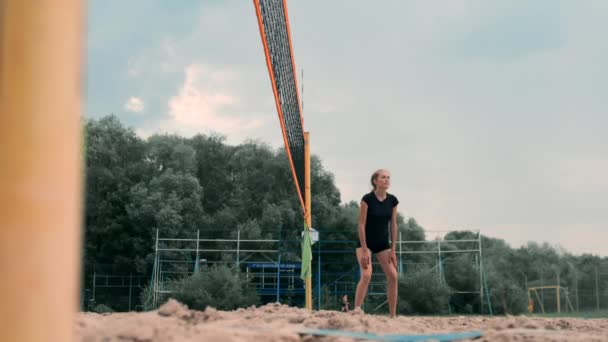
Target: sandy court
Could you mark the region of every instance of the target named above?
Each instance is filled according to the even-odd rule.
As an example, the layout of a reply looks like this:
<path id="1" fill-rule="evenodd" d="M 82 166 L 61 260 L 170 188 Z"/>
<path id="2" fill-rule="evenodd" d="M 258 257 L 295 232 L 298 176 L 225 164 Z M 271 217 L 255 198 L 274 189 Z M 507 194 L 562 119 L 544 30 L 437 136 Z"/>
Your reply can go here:
<path id="1" fill-rule="evenodd" d="M 346 313 L 334 311 L 313 311 L 276 304 L 272 304 L 233 311 L 219 311 L 209 308 L 203 312 L 188 309 L 178 302 L 171 300 L 158 310 L 141 313 L 117 313 L 109 314 L 79 313 L 75 326 L 79 341 L 240 341 L 362 341 L 351 337 L 317 336 L 302 332 L 308 329 L 328 329 L 344 331 L 383 334 L 426 334 L 482 331 L 484 335 L 480 338 L 466 340 L 485 341 L 608 341 L 608 319 L 550 318 L 524 317 L 483 317 L 467 316 L 439 317 L 416 317 L 402 316 L 392 320 L 388 317 L 350 312 Z"/>

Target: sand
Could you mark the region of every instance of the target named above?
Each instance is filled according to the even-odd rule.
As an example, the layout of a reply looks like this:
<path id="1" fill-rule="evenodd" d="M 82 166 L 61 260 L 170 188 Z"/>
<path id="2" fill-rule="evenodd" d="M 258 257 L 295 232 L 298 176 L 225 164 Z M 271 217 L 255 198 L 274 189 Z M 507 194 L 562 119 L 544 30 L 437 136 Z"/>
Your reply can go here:
<path id="1" fill-rule="evenodd" d="M 466 316 L 435 317 L 401 316 L 393 319 L 383 316 L 352 312 L 345 313 L 334 311 L 316 311 L 310 312 L 304 309 L 275 304 L 232 311 L 219 311 L 209 307 L 204 311 L 189 310 L 185 305 L 171 299 L 155 311 L 105 314 L 81 313 L 77 317 L 75 326 L 78 341 L 122 341 L 146 342 L 165 341 L 224 341 L 228 342 L 247 341 L 362 341 L 351 338 L 341 337 L 316 336 L 300 333 L 306 329 L 334 329 L 355 332 L 370 332 L 378 334 L 419 334 L 482 331 L 484 336 L 466 341 L 608 341 L 608 319 L 550 318 L 515 316 L 500 317 Z"/>

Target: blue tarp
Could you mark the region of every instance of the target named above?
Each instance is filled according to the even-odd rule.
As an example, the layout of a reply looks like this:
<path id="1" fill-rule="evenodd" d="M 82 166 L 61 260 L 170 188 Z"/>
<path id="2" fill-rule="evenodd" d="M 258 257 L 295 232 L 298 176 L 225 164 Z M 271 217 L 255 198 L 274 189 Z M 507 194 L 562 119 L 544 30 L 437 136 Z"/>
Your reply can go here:
<path id="1" fill-rule="evenodd" d="M 352 332 L 339 330 L 323 329 L 305 329 L 298 332 L 303 335 L 326 336 L 336 336 L 347 337 L 357 339 L 382 341 L 401 342 L 435 341 L 448 342 L 479 337 L 483 335 L 482 331 L 446 333 L 444 334 L 394 334 L 380 335 L 372 333 Z"/>
<path id="2" fill-rule="evenodd" d="M 269 262 L 267 263 L 246 263 L 246 266 L 250 268 L 272 268 L 276 269 L 278 264 Z M 297 269 L 301 268 L 301 264 L 299 263 L 282 263 L 278 266 L 282 269 Z"/>

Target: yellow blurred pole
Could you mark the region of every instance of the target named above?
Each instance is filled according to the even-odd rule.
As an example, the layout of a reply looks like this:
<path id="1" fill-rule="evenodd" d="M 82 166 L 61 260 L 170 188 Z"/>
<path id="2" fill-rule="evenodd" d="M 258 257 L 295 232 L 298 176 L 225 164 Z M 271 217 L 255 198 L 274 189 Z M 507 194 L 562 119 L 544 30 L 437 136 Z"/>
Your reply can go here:
<path id="1" fill-rule="evenodd" d="M 74 316 L 78 308 L 80 270 L 82 165 L 81 148 L 81 73 L 84 31 L 84 3 L 78 0 L 0 0 L 0 278 L 0 341 L 73 341 Z"/>
<path id="2" fill-rule="evenodd" d="M 309 132 L 304 132 L 305 150 L 305 193 L 306 215 L 305 219 L 307 227 L 310 231 L 312 225 L 311 206 L 311 177 L 310 144 L 310 137 Z M 306 279 L 306 308 L 312 311 L 312 269 Z"/>

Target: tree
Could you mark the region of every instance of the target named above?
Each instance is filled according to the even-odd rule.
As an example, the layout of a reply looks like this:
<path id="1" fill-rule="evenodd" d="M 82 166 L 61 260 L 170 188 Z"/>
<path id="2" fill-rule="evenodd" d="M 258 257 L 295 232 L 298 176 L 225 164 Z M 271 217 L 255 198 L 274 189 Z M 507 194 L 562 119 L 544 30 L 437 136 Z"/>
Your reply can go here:
<path id="1" fill-rule="evenodd" d="M 133 236 L 129 239 L 131 250 L 138 253 L 129 257 L 137 265 L 138 271 L 143 272 L 151 267 L 153 256 L 153 245 L 156 229 L 160 231 L 164 237 L 192 236 L 197 229 L 205 222 L 205 215 L 201 203 L 202 190 L 196 178 L 189 174 L 175 173 L 169 168 L 159 176 L 154 178 L 148 184 L 141 182 L 132 187 L 130 194 L 130 201 L 126 208 L 128 216 L 134 227 Z"/>
<path id="2" fill-rule="evenodd" d="M 161 173 L 168 169 L 182 173 L 191 174 L 195 171 L 196 161 L 196 154 L 195 149 L 189 144 L 188 140 L 175 135 L 154 135 L 148 138 L 147 145 L 147 160 L 152 166 L 157 173 Z"/>
<path id="3" fill-rule="evenodd" d="M 407 314 L 443 314 L 448 313 L 449 300 L 453 290 L 444 282 L 440 280 L 436 271 L 424 270 L 412 272 L 400 278 L 399 283 L 399 298 L 398 309 L 400 313 Z"/>
<path id="4" fill-rule="evenodd" d="M 109 264 L 113 265 L 113 269 L 127 272 L 134 270 L 131 260 L 134 251 L 129 247 L 136 228 L 130 220 L 126 211 L 131 187 L 150 176 L 151 170 L 145 162 L 145 143 L 134 134 L 133 130 L 124 128 L 115 116 L 110 116 L 97 120 L 89 120 L 86 125 L 86 167 L 85 242 L 84 250 L 85 258 L 85 271 L 94 269 L 94 265 Z"/>

